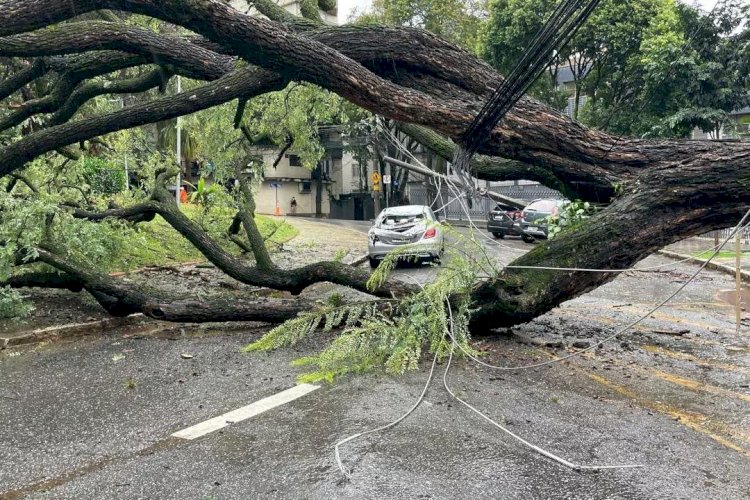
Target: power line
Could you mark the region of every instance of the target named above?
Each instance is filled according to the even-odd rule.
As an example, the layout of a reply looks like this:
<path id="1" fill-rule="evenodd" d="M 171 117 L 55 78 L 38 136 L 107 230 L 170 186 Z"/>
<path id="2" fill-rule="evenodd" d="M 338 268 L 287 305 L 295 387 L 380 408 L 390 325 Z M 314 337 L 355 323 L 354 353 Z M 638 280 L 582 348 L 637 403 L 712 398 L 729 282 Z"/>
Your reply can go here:
<path id="1" fill-rule="evenodd" d="M 545 24 L 532 41 L 531 45 L 521 59 L 488 100 L 462 135 L 459 141 L 454 155 L 453 166 L 457 173 L 467 181 L 471 158 L 486 139 L 499 121 L 517 102 L 549 64 L 555 49 L 564 47 L 588 18 L 601 0 L 590 0 L 584 4 L 583 0 L 563 0 L 558 5 Z"/>

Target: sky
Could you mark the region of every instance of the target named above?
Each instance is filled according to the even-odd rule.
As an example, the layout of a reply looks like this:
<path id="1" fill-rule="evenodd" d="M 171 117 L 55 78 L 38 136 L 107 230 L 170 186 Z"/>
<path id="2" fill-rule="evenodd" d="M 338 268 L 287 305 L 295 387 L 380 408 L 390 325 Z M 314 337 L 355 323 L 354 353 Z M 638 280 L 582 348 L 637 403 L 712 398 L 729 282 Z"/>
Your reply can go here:
<path id="1" fill-rule="evenodd" d="M 359 12 L 366 10 L 371 4 L 371 0 L 338 0 L 339 8 L 339 22 L 342 23 L 346 22 L 354 9 L 355 9 Z M 706 10 L 711 10 L 714 6 L 717 0 L 698 0 L 698 3 Z"/>
<path id="2" fill-rule="evenodd" d="M 358 12 L 361 12 L 368 8 L 371 4 L 371 0 L 338 0 L 339 12 L 339 22 L 342 23 L 346 22 L 354 9 L 357 9 Z"/>

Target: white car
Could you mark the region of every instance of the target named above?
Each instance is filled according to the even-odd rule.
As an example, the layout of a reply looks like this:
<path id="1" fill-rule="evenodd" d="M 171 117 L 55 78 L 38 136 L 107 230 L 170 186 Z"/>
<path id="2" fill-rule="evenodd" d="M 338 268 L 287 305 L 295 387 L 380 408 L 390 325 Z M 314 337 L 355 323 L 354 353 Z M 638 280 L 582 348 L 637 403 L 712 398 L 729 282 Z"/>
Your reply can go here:
<path id="1" fill-rule="evenodd" d="M 368 247 L 369 261 L 372 268 L 376 268 L 379 264 L 391 251 L 399 250 L 399 256 L 406 258 L 417 258 L 424 262 L 434 262 L 439 263 L 444 251 L 444 239 L 443 228 L 430 207 L 417 205 L 408 205 L 386 208 L 378 215 L 373 226 L 368 233 Z"/>

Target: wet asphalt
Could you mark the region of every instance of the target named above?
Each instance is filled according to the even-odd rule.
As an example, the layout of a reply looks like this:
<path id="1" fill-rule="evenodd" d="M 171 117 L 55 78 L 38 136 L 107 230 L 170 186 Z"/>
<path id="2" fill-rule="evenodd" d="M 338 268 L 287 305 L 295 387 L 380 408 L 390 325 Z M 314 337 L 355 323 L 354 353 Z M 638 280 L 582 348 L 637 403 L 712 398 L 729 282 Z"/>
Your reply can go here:
<path id="1" fill-rule="evenodd" d="M 334 461 L 333 444 L 349 435 L 393 421 L 414 403 L 426 379 L 429 365 L 425 360 L 421 370 L 396 378 L 376 373 L 343 378 L 293 402 L 190 442 L 169 437 L 171 433 L 291 387 L 303 369 L 291 366 L 291 360 L 320 350 L 331 337 L 320 334 L 296 347 L 267 354 L 245 354 L 239 350 L 264 330 L 143 336 L 114 331 L 104 336 L 0 351 L 0 498 L 122 499 L 373 498 L 737 499 L 750 497 L 750 324 L 735 330 L 733 309 L 716 298 L 720 290 L 731 288 L 733 278 L 709 271 L 687 287 L 686 293 L 616 341 L 583 356 L 542 368 L 510 372 L 494 371 L 464 359 L 456 360 L 447 381 L 455 393 L 522 437 L 574 463 L 585 465 L 643 464 L 643 468 L 574 472 L 525 448 L 450 397 L 443 387 L 444 362 L 439 365 L 423 405 L 397 427 L 344 445 L 341 456 L 352 471 L 351 481 L 344 480 Z M 601 339 L 645 312 L 695 271 L 692 265 L 677 264 L 655 273 L 628 273 L 528 324 L 498 332 L 497 337 L 475 340 L 485 362 L 507 366 L 545 361 Z M 520 241 L 509 240 L 493 250 L 500 261 L 528 247 Z M 434 269 L 409 267 L 397 270 L 427 281 Z M 650 257 L 642 265 L 669 264 L 663 257 Z"/>

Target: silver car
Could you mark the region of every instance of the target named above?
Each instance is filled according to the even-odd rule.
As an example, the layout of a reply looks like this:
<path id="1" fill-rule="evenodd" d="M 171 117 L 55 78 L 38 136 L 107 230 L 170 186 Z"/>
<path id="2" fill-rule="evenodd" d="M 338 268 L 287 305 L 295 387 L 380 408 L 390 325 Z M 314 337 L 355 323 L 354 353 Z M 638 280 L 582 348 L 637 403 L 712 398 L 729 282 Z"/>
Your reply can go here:
<path id="1" fill-rule="evenodd" d="M 422 261 L 434 262 L 439 263 L 444 251 L 444 238 L 443 229 L 430 207 L 417 205 L 409 205 L 386 208 L 378 215 L 373 226 L 368 233 L 368 245 L 369 261 L 372 268 L 376 268 L 379 264 L 391 251 L 398 250 L 401 257 L 408 258 L 416 258 Z"/>

